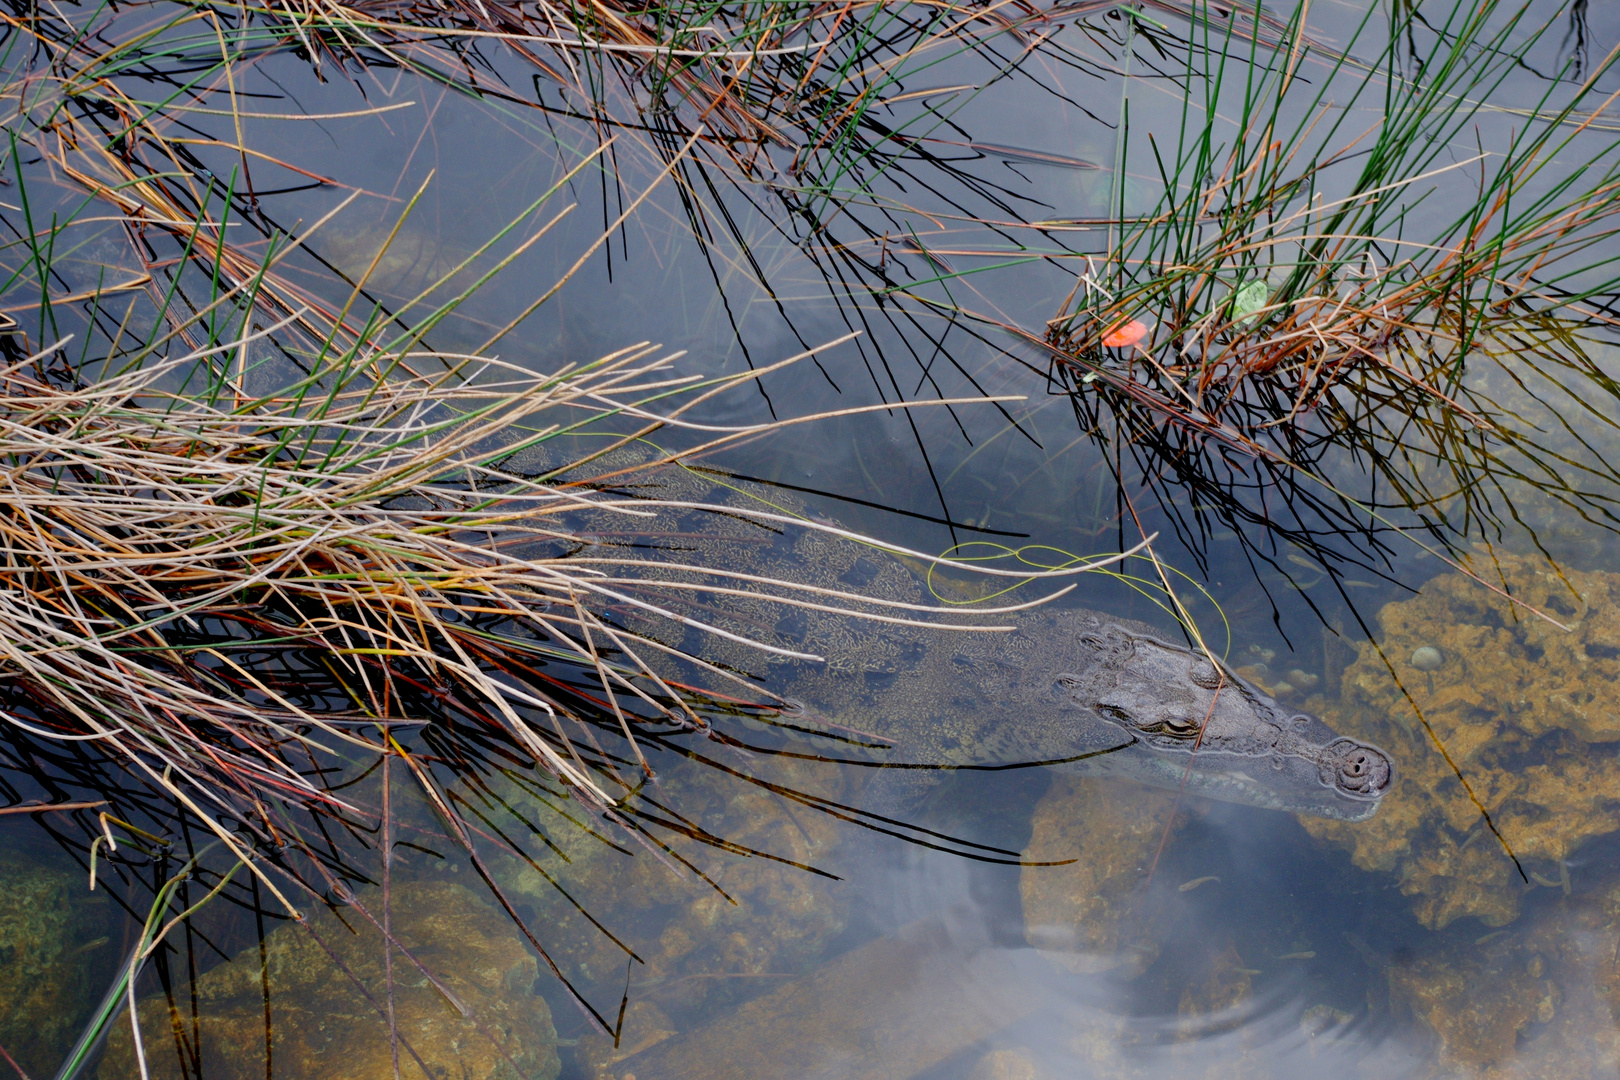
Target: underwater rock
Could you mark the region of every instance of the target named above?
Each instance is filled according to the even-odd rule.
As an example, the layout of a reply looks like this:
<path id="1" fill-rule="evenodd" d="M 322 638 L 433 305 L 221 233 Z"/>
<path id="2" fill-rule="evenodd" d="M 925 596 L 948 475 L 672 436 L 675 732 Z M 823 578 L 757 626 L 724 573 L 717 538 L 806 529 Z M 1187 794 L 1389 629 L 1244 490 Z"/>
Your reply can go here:
<path id="1" fill-rule="evenodd" d="M 1531 976 L 1523 964 L 1501 964 L 1501 957 L 1512 950 L 1501 949 L 1421 959 L 1393 966 L 1389 973 L 1391 1000 L 1406 1006 L 1438 1036 L 1440 1063 L 1446 1067 L 1479 1067 L 1506 1064 L 1515 1054 L 1520 1033 L 1531 1023 L 1549 1021 L 1557 1014 L 1558 990 L 1551 980 Z"/>
<path id="2" fill-rule="evenodd" d="M 201 1060 L 201 1075 L 216 1080 L 386 1080 L 395 1076 L 386 1010 L 388 995 L 381 933 L 354 909 L 320 910 L 307 914 L 308 927 L 286 924 L 265 936 L 263 962 L 257 946 L 199 977 L 193 986 L 198 1021 L 192 1026 L 189 999 L 178 1014 L 162 996 L 144 1001 L 139 1011 L 150 1076 L 159 1080 L 195 1075 L 176 1052 L 179 1043 Z M 519 932 L 504 915 L 467 888 L 450 882 L 396 883 L 391 904 L 393 936 L 417 961 L 395 952 L 393 997 L 402 1074 L 505 1080 L 553 1080 L 561 1070 L 549 1007 L 534 991 L 539 966 Z M 127 1019 L 114 1025 L 99 1077 L 119 1080 L 138 1075 Z M 359 900 L 376 915 L 381 893 L 368 889 Z"/>
<path id="3" fill-rule="evenodd" d="M 858 948 L 682 1036 L 664 1041 L 601 1074 L 605 1080 L 830 1080 L 902 1080 L 919 1075 L 1037 1010 L 1049 1000 L 1043 985 L 1052 970 L 1027 950 L 1005 950 L 957 939 L 941 921 L 929 919 Z"/>
<path id="4" fill-rule="evenodd" d="M 1355 824 L 1300 817 L 1308 832 L 1351 850 L 1356 866 L 1395 874 L 1422 924 L 1437 929 L 1467 915 L 1499 927 L 1518 917 L 1523 883 L 1502 842 L 1544 883 L 1561 885 L 1563 861 L 1585 841 L 1620 828 L 1620 573 L 1569 571 L 1560 576 L 1533 559 L 1501 554 L 1497 564 L 1511 593 L 1571 627 L 1566 633 L 1460 574 L 1436 576 L 1413 598 L 1389 603 L 1379 613 L 1383 654 L 1364 642 L 1358 660 L 1344 673 L 1340 705 L 1322 704 L 1323 717 L 1339 731 L 1374 741 L 1396 758 L 1398 779 L 1374 818 Z M 1464 789 L 1436 740 L 1466 779 L 1480 805 Z M 1491 834 L 1479 806 L 1489 813 L 1503 840 Z M 1415 715 L 1407 694 L 1423 713 L 1433 737 Z"/>
<path id="5" fill-rule="evenodd" d="M 1431 646 L 1420 646 L 1412 651 L 1409 662 L 1412 667 L 1425 672 L 1434 672 L 1444 665 L 1444 657 L 1441 651 Z"/>
<path id="6" fill-rule="evenodd" d="M 648 1001 L 638 1000 L 630 1002 L 621 1021 L 618 1041 L 602 1031 L 591 1031 L 580 1039 L 576 1054 L 592 1076 L 611 1076 L 613 1067 L 623 1060 L 639 1053 L 675 1035 L 674 1025 L 662 1011 Z"/>
<path id="7" fill-rule="evenodd" d="M 1179 1000 L 1180 1032 L 1182 1039 L 1200 1038 L 1211 1030 L 1242 1023 L 1235 1016 L 1252 997 L 1252 976 L 1258 973 L 1246 965 L 1238 953 L 1235 944 L 1229 943 L 1224 951 L 1215 957 L 1206 976 L 1200 983 L 1187 985 Z"/>
<path id="8" fill-rule="evenodd" d="M 464 285 L 477 277 L 471 270 L 456 271 L 459 263 L 473 253 L 471 248 L 445 243 L 430 230 L 415 228 L 409 220 L 395 232 L 396 220 L 363 221 L 359 216 L 342 216 L 328 223 L 308 238 L 307 246 L 355 282 L 366 276 L 368 289 L 401 295 L 410 295 L 440 286 Z"/>
<path id="9" fill-rule="evenodd" d="M 1620 970 L 1614 959 L 1620 952 L 1620 887 L 1606 893 L 1562 900 L 1505 931 L 1475 939 L 1449 937 L 1440 939 L 1432 951 L 1390 967 L 1391 1002 L 1409 1010 L 1434 1037 L 1433 1075 L 1464 1080 L 1552 1080 L 1556 1078 L 1611 1076 L 1620 1070 Z"/>
<path id="10" fill-rule="evenodd" d="M 1053 960 L 1076 972 L 1095 972 L 1123 968 L 1125 973 L 1143 971 L 1157 956 L 1156 936 L 1136 920 L 1135 906 L 1176 801 L 1174 794 L 1101 778 L 1068 774 L 1058 776 L 1037 806 L 1025 859 L 1034 862 L 1075 860 L 1063 866 L 1024 866 L 1020 876 L 1026 940 Z"/>
<path id="11" fill-rule="evenodd" d="M 1300 1015 L 1299 1030 L 1309 1039 L 1321 1039 L 1354 1020 L 1353 1014 L 1326 1004 L 1318 1004 L 1309 1007 Z"/>
<path id="12" fill-rule="evenodd" d="M 87 879 L 78 873 L 25 858 L 14 852 L 0 850 L 0 1044 L 30 1076 L 52 1076 L 73 1044 L 105 986 L 96 974 L 115 965 L 106 958 L 113 948 L 107 937 L 107 905 L 104 892 L 87 893 Z M 9 1065 L 2 1067 L 0 1076 L 11 1072 Z"/>
<path id="13" fill-rule="evenodd" d="M 1316 674 L 1306 672 L 1298 668 L 1293 668 L 1287 674 L 1287 681 L 1296 689 L 1302 692 L 1308 693 L 1314 690 L 1321 682 L 1321 677 Z"/>
<path id="14" fill-rule="evenodd" d="M 705 834 L 709 844 L 654 827 L 650 834 L 673 846 L 677 856 L 637 843 L 615 827 L 593 822 L 596 836 L 535 803 L 531 806 L 550 846 L 530 845 L 534 866 L 514 860 L 497 876 L 514 903 L 531 905 L 546 931 L 546 947 L 567 978 L 593 999 L 617 1002 L 629 968 L 631 1001 L 650 1000 L 682 1023 L 689 1015 L 768 990 L 811 967 L 846 925 L 849 906 L 832 879 L 804 868 L 822 868 L 840 841 L 840 823 L 828 815 L 700 763 L 689 762 L 663 772 L 630 805 L 648 818 Z M 772 758 L 751 764 L 750 771 L 786 788 L 836 800 L 844 794 L 844 777 L 837 769 L 806 762 Z"/>
<path id="15" fill-rule="evenodd" d="M 1018 1049 L 1000 1048 L 989 1051 L 978 1060 L 968 1080 L 1044 1080 L 1044 1071 L 1029 1053 Z"/>

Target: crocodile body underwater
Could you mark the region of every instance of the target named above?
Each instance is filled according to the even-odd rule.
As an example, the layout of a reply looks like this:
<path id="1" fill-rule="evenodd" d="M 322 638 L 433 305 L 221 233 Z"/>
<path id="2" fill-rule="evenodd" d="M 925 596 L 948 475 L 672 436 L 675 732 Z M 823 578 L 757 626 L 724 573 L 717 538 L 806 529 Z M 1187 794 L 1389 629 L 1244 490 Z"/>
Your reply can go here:
<path id="1" fill-rule="evenodd" d="M 905 767 L 886 778 L 915 792 L 948 769 L 1004 769 L 1037 764 L 1105 774 L 1224 801 L 1349 821 L 1371 817 L 1394 780 L 1390 758 L 1377 748 L 1339 735 L 1320 719 L 1283 704 L 1148 625 L 1091 610 L 1048 607 L 977 618 L 970 603 L 951 613 L 952 621 L 1016 627 L 1014 631 L 982 632 L 888 624 L 782 604 L 735 588 L 734 577 L 725 593 L 677 593 L 667 607 L 730 634 L 824 659 L 809 661 L 774 655 L 633 610 L 620 613 L 627 628 L 752 677 L 794 707 L 787 723 L 845 738 L 870 765 Z M 729 504 L 744 514 L 660 511 L 658 525 L 635 535 L 640 552 L 662 549 L 669 559 L 666 579 L 712 582 L 697 567 L 719 568 L 850 595 L 939 607 L 921 576 L 927 565 L 819 531 L 753 519 L 747 511 L 803 514 L 789 491 L 674 467 L 638 480 L 637 494 L 663 499 Z M 622 456 L 603 460 L 609 470 L 623 465 Z M 592 521 L 603 532 L 623 525 Z"/>
<path id="2" fill-rule="evenodd" d="M 1349 821 L 1370 818 L 1395 778 L 1389 757 L 1377 748 L 1337 734 L 1320 718 L 1287 706 L 1146 624 L 1092 610 L 1040 608 L 975 621 L 970 605 L 952 619 L 1017 628 L 986 632 L 882 624 L 831 612 L 779 607 L 765 600 L 727 594 L 689 608 L 689 614 L 730 632 L 824 659 L 815 662 L 770 656 L 730 643 L 709 641 L 704 653 L 738 671 L 755 675 L 799 714 L 788 722 L 877 744 L 866 752 L 872 764 L 908 767 L 909 777 L 886 777 L 894 788 L 927 786 L 926 770 L 1007 768 L 1038 763 L 1113 776 L 1224 801 Z M 929 599 L 923 583 L 906 561 L 863 546 L 789 528 L 751 558 L 751 571 L 845 593 L 921 604 Z"/>
<path id="3" fill-rule="evenodd" d="M 1282 704 L 1228 670 L 1218 673 L 1209 661 L 1145 625 L 1091 610 L 1020 613 L 1011 634 L 897 628 L 883 633 L 895 663 L 882 665 L 797 662 L 784 666 L 769 680 L 773 690 L 799 705 L 806 721 L 876 737 L 889 746 L 873 755 L 881 764 L 987 768 L 1037 764 L 1103 774 L 1219 800 L 1348 821 L 1370 818 L 1394 778 L 1389 758 L 1377 748 L 1337 734 L 1319 718 Z"/>

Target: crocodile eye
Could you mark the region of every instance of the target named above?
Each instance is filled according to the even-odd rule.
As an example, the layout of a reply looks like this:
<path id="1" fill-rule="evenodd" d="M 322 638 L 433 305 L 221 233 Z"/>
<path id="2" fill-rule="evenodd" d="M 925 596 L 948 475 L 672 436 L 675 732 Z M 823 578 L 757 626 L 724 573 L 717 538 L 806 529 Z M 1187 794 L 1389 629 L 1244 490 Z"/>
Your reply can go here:
<path id="1" fill-rule="evenodd" d="M 1179 737 L 1189 737 L 1196 736 L 1199 731 L 1199 724 L 1189 719 L 1181 717 L 1173 717 L 1166 720 L 1163 725 L 1164 731 L 1168 734 Z"/>

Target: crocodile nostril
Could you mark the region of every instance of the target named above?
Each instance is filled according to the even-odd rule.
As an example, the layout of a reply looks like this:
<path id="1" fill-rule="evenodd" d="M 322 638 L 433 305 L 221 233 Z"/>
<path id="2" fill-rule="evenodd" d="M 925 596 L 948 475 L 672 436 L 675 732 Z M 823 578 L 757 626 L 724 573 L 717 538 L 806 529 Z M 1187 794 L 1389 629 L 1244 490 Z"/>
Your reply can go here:
<path id="1" fill-rule="evenodd" d="M 1346 794 L 1364 798 L 1377 798 L 1387 790 L 1392 780 L 1392 767 L 1387 757 L 1379 750 L 1347 740 L 1341 740 L 1328 748 L 1322 759 L 1322 780 Z"/>

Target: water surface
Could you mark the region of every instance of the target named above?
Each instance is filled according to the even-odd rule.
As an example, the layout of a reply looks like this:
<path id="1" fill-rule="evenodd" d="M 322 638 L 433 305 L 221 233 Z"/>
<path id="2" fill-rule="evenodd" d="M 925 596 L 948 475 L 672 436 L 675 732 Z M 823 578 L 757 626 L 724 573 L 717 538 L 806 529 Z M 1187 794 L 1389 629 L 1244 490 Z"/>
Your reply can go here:
<path id="1" fill-rule="evenodd" d="M 1416 452 L 1393 454 L 1394 424 L 1359 445 L 1304 422 L 1341 497 L 1204 448 L 1177 459 L 1125 441 L 1095 398 L 1076 404 L 1049 378 L 1049 358 L 996 327 L 1042 328 L 1108 237 L 1111 199 L 1139 211 L 1155 197 L 1145 138 L 1177 127 L 1184 94 L 1166 70 L 1184 26 L 1091 12 L 910 73 L 875 112 L 913 148 L 880 170 L 877 153 L 821 177 L 849 199 L 836 214 L 810 180 L 765 168 L 751 174 L 710 146 L 661 177 L 670 148 L 638 130 L 619 131 L 609 174 L 591 164 L 537 212 L 529 206 L 601 143 L 587 103 L 498 46 L 483 54 L 510 96 L 474 96 L 406 70 L 338 77 L 285 50 L 258 58 L 237 88 L 267 111 L 328 115 L 409 103 L 371 116 L 299 121 L 243 119 L 248 143 L 305 171 L 254 162 L 258 224 L 298 234 L 354 192 L 354 202 L 306 239 L 288 274 L 312 299 L 340 305 L 418 188 L 423 195 L 372 274 L 370 292 L 396 311 L 429 288 L 428 308 L 568 205 L 575 209 L 433 333 L 439 350 L 478 349 L 575 263 L 636 195 L 654 189 L 550 302 L 498 340 L 494 352 L 541 370 L 649 340 L 676 354 L 675 370 L 714 376 L 760 366 L 860 332 L 705 409 L 708 423 L 744 423 L 899 401 L 1016 394 L 1024 400 L 878 412 L 804 425 L 705 462 L 776 490 L 797 511 L 923 551 L 1021 549 L 1048 560 L 1112 551 L 1151 532 L 1191 614 L 1241 674 L 1391 752 L 1401 779 L 1376 818 L 1361 824 L 1324 822 L 1034 769 L 949 776 L 897 823 L 838 808 L 892 811 L 834 744 L 803 732 L 734 718 L 739 747 L 670 732 L 643 743 L 659 780 L 636 795 L 641 842 L 585 819 L 552 783 L 492 748 L 445 779 L 479 829 L 477 866 L 398 771 L 388 783 L 399 818 L 386 909 L 409 955 L 383 952 L 365 913 L 383 910 L 375 837 L 357 829 L 330 842 L 347 857 L 308 932 L 248 903 L 206 908 L 141 977 L 139 1011 L 152 1076 L 414 1076 L 452 1045 L 478 1076 L 1034 1078 L 1038 1077 L 1609 1076 L 1620 1070 L 1619 775 L 1620 580 L 1614 566 L 1615 355 L 1600 325 L 1480 344 L 1463 381 L 1496 406 L 1500 438 L 1410 431 Z M 47 1075 L 101 992 L 163 865 L 124 855 L 121 891 L 73 892 L 70 919 L 41 930 L 25 902 L 0 915 L 0 968 L 16 973 L 21 941 L 47 941 L 49 980 L 72 973 L 59 1004 L 0 974 L 0 1031 L 29 1076 Z M 0 847 L 40 896 L 87 871 L 86 841 L 41 815 L 0 818 Z M 1573 42 L 1551 33 L 1521 74 L 1496 88 L 1480 140 L 1501 139 L 1541 97 Z M 8 735 L 5 802 L 72 797 L 75 762 Z M 1089 579 L 1069 601 L 1172 628 L 1141 561 L 1129 568 L 1147 587 Z M 1325 46 L 1349 40 L 1362 6 L 1313 8 L 1310 29 Z M 375 762 L 352 762 L 331 778 L 366 801 L 382 798 Z M 111 1037 L 100 1075 L 132 1075 L 127 1015 Z M 88 228 L 77 272 L 92 280 L 117 234 Z M 1593 57 L 1613 46 L 1614 16 L 1594 8 L 1584 27 Z M 1565 623 L 1562 631 L 1456 571 L 1447 558 Z M 395 978 L 400 990 L 402 1050 L 377 1015 Z M 69 208 L 76 196 L 35 161 L 38 197 Z M 239 156 L 203 145 L 199 173 L 229 177 Z M 490 235 L 522 218 L 514 237 L 452 275 Z M 1324 52 L 1309 52 L 1302 78 L 1339 79 Z M 230 120 L 199 114 L 188 122 L 223 140 Z M 1348 525 L 1358 504 L 1382 507 L 1380 524 Z M 429 732 L 410 746 L 451 757 Z M 485 873 L 513 906 L 497 910 Z"/>

